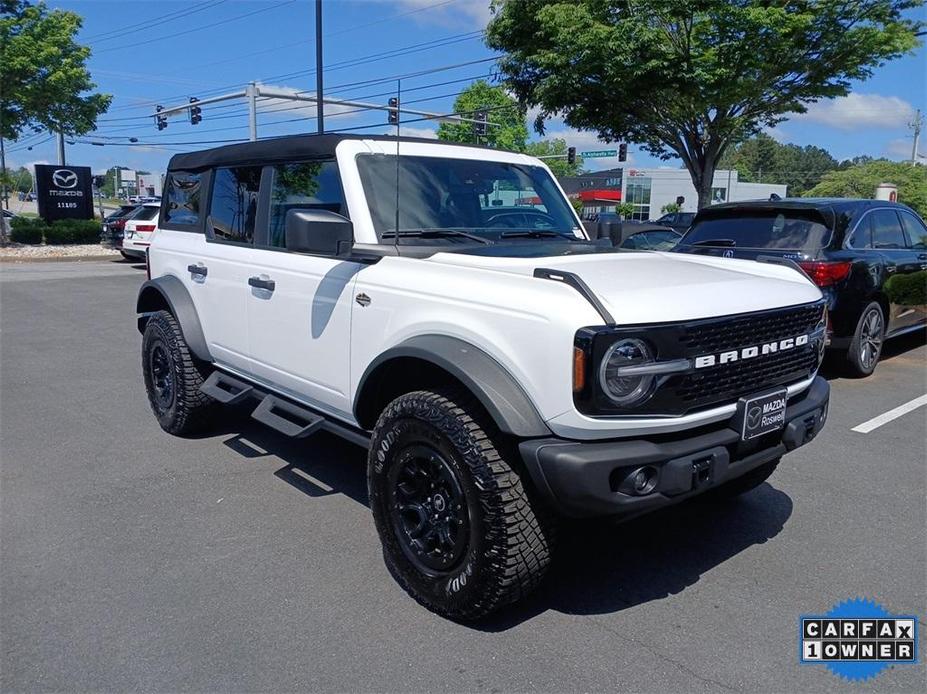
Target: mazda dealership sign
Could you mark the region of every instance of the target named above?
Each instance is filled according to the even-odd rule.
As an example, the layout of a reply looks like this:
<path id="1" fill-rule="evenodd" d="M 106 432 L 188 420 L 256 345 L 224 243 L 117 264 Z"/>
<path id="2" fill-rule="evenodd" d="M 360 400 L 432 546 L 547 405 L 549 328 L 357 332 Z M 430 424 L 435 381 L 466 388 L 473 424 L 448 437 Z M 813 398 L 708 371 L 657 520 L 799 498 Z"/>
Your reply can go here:
<path id="1" fill-rule="evenodd" d="M 35 169 L 39 216 L 48 221 L 63 219 L 93 219 L 93 198 L 91 169 L 87 167 L 43 165 L 36 165 Z"/>

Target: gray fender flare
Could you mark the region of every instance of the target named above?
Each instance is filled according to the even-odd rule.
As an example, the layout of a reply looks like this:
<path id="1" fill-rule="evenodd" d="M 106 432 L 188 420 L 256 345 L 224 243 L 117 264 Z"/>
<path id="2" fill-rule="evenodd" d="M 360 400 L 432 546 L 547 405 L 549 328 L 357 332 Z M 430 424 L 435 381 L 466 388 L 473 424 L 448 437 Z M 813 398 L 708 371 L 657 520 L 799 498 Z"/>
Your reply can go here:
<path id="1" fill-rule="evenodd" d="M 177 277 L 167 275 L 146 281 L 140 288 L 137 300 L 138 326 L 140 332 L 144 332 L 145 325 L 150 314 L 163 309 L 165 304 L 178 322 L 187 345 L 197 358 L 209 362 L 213 361 L 206 342 L 200 321 L 192 299 L 187 289 Z"/>
<path id="2" fill-rule="evenodd" d="M 531 437 L 550 436 L 551 432 L 523 388 L 501 364 L 486 352 L 460 339 L 439 335 L 422 335 L 407 340 L 381 354 L 369 364 L 360 380 L 352 407 L 356 416 L 368 381 L 380 366 L 395 358 L 410 357 L 427 361 L 449 373 L 458 380 L 476 397 L 492 418 L 501 431 L 520 437 Z"/>

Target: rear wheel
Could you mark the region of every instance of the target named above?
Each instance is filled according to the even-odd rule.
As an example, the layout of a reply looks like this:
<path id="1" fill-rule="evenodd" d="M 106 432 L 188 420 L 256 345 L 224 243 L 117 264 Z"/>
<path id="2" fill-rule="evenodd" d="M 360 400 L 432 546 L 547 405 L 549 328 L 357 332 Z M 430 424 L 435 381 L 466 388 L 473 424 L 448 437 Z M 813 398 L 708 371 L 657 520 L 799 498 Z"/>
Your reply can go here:
<path id="1" fill-rule="evenodd" d="M 215 401 L 199 390 L 207 373 L 207 366 L 192 355 L 185 341 L 179 325 L 173 315 L 166 311 L 159 311 L 149 318 L 143 335 L 142 356 L 143 375 L 150 405 L 161 427 L 170 434 L 181 435 L 191 434 L 202 430 L 208 425 Z"/>
<path id="2" fill-rule="evenodd" d="M 524 596 L 539 584 L 551 560 L 553 526 L 538 503 L 532 501 L 519 475 L 504 458 L 501 437 L 476 403 L 463 393 L 418 391 L 398 397 L 383 411 L 374 430 L 368 462 L 368 484 L 371 506 L 388 569 L 404 589 L 426 608 L 452 619 L 474 620 Z"/>
<path id="3" fill-rule="evenodd" d="M 877 366 L 884 340 L 885 330 L 884 314 L 880 305 L 872 301 L 862 312 L 848 350 L 847 356 L 849 367 L 853 375 L 860 377 L 865 377 L 871 375 Z"/>

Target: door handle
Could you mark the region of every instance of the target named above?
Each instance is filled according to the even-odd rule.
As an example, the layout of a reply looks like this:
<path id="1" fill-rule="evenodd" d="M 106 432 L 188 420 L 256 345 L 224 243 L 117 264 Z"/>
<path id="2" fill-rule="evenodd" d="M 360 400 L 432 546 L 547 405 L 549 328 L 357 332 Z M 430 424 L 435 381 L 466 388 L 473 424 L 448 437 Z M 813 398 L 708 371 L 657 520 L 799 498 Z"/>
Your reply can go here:
<path id="1" fill-rule="evenodd" d="M 203 277 L 207 276 L 208 271 L 206 266 L 201 264 L 192 264 L 188 265 L 187 269 L 191 274 Z"/>
<path id="2" fill-rule="evenodd" d="M 927 260 L 927 253 L 922 253 L 918 255 L 918 259 L 921 260 Z"/>
<path id="3" fill-rule="evenodd" d="M 263 279 L 260 277 L 254 276 L 249 278 L 248 283 L 251 287 L 268 290 L 272 293 L 275 289 L 275 281 L 270 279 Z"/>

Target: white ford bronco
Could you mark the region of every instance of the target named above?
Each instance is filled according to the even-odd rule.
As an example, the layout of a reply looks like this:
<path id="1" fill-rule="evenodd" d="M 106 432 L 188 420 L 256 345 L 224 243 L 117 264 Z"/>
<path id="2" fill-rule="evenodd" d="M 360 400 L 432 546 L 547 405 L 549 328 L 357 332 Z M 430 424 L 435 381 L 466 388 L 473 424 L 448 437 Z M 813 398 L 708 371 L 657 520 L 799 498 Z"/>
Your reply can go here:
<path id="1" fill-rule="evenodd" d="M 152 409 L 163 430 L 180 436 L 204 429 L 219 405 L 249 406 L 255 419 L 292 438 L 330 431 L 368 448 L 368 497 L 387 566 L 401 586 L 424 606 L 456 620 L 476 619 L 524 595 L 538 584 L 551 560 L 558 517 L 634 516 L 708 492 L 719 497 L 737 495 L 764 482 L 784 454 L 814 439 L 827 417 L 829 386 L 817 373 L 825 341 L 826 315 L 821 293 L 801 272 L 786 264 L 612 248 L 609 239 L 591 240 L 546 165 L 526 155 L 426 140 L 317 135 L 288 137 L 175 155 L 170 162 L 160 220 L 148 252 L 149 278 L 137 296 L 144 380 Z"/>

